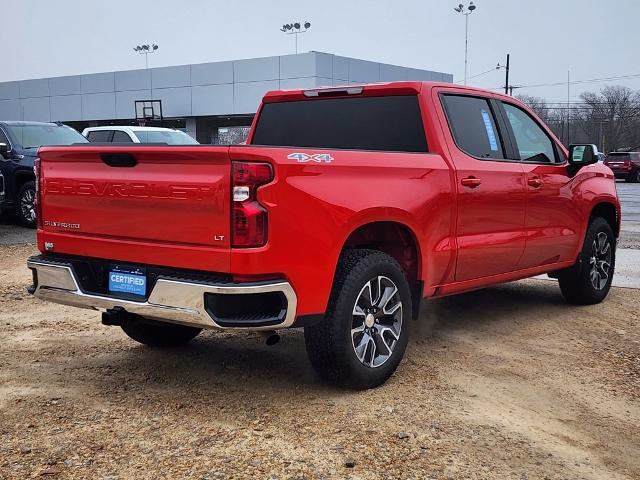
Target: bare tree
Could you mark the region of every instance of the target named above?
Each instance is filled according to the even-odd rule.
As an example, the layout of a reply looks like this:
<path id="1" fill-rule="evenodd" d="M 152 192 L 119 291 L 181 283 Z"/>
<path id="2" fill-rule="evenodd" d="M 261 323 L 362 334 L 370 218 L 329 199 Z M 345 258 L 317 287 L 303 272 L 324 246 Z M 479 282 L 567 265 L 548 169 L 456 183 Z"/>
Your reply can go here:
<path id="1" fill-rule="evenodd" d="M 544 98 L 535 96 L 522 94 L 523 95 L 517 95 L 514 97 L 529 106 L 536 114 L 536 115 L 546 122 L 548 121 L 551 113 L 547 102 Z"/>
<path id="2" fill-rule="evenodd" d="M 531 108 L 538 117 L 546 123 L 559 138 L 564 138 L 565 119 L 564 115 L 566 115 L 565 110 L 550 106 L 544 98 L 530 95 L 521 94 L 514 97 L 516 98 Z"/>
<path id="3" fill-rule="evenodd" d="M 630 149 L 640 145 L 640 130 L 638 129 L 640 120 L 640 93 L 627 87 L 619 86 L 606 86 L 599 93 L 585 92 L 580 96 L 584 104 L 574 115 L 574 120 L 586 136 L 596 141 L 602 150 L 609 151 L 620 149 Z"/>

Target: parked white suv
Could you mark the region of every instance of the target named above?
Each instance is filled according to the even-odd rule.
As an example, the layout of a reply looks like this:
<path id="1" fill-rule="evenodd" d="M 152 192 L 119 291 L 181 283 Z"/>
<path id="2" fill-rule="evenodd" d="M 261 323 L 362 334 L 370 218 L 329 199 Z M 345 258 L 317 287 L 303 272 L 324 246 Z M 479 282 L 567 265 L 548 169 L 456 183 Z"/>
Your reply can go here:
<path id="1" fill-rule="evenodd" d="M 83 130 L 82 134 L 92 143 L 160 143 L 172 145 L 183 145 L 198 144 L 197 141 L 187 134 L 179 130 L 167 128 L 157 127 L 125 126 L 103 126 L 101 127 L 90 127 Z"/>

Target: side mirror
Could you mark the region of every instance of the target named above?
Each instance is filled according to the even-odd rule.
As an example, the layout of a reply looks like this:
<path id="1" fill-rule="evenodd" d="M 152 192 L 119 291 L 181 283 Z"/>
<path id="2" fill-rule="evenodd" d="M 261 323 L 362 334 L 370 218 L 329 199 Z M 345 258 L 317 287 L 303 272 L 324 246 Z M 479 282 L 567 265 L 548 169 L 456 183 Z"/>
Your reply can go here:
<path id="1" fill-rule="evenodd" d="M 10 150 L 7 144 L 3 143 L 0 143 L 0 156 L 5 157 L 3 158 L 8 158 Z"/>
<path id="2" fill-rule="evenodd" d="M 596 146 L 592 144 L 572 144 L 569 148 L 569 156 L 568 160 L 570 164 L 577 167 L 581 167 L 587 165 L 597 163 L 599 158 L 598 154 L 598 150 Z"/>

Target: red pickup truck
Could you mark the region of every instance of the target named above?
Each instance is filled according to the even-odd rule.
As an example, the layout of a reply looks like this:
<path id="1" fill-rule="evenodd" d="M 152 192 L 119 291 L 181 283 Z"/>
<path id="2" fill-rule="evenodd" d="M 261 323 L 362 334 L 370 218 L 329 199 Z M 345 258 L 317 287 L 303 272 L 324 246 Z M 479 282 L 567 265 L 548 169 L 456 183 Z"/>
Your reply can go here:
<path id="1" fill-rule="evenodd" d="M 551 132 L 527 107 L 511 97 L 477 89 L 438 83 L 403 82 L 321 89 L 270 92 L 264 97 L 245 146 L 176 146 L 90 145 L 40 148 L 36 169 L 39 255 L 27 261 L 34 274 L 31 292 L 41 299 L 103 311 L 103 323 L 120 326 L 133 339 L 153 347 L 186 344 L 204 328 L 273 331 L 302 326 L 310 362 L 323 379 L 357 390 L 381 385 L 396 369 L 407 346 L 411 318 L 417 318 L 421 301 L 545 273 L 558 278 L 562 293 L 570 303 L 590 304 L 602 301 L 610 289 L 614 269 L 616 241 L 620 227 L 620 209 L 611 169 L 598 162 L 591 145 L 573 145 L 568 152 Z"/>

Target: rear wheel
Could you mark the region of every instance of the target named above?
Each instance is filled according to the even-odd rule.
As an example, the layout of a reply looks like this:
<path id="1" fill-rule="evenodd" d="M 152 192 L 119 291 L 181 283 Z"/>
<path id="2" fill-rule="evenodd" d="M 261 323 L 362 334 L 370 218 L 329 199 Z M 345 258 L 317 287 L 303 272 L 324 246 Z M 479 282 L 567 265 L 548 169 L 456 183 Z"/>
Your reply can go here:
<path id="1" fill-rule="evenodd" d="M 558 277 L 561 290 L 563 295 L 568 302 L 583 305 L 599 303 L 606 298 L 611 286 L 615 265 L 615 237 L 609 223 L 601 217 L 596 217 L 591 222 L 587 231 L 583 248 L 576 265 L 560 273 Z"/>
<path id="2" fill-rule="evenodd" d="M 202 330 L 197 328 L 168 323 L 148 321 L 144 319 L 131 319 L 124 323 L 121 327 L 124 332 L 132 339 L 147 346 L 156 347 L 176 347 L 187 343 L 198 335 Z"/>
<path id="3" fill-rule="evenodd" d="M 35 202 L 36 194 L 35 182 L 29 181 L 24 184 L 20 189 L 18 195 L 17 215 L 21 223 L 25 226 L 30 228 L 34 228 L 36 224 Z"/>
<path id="4" fill-rule="evenodd" d="M 370 250 L 350 250 L 343 254 L 339 263 L 327 313 L 321 323 L 305 328 L 305 342 L 308 355 L 313 367 L 322 378 L 339 386 L 355 389 L 367 389 L 381 385 L 392 375 L 403 357 L 408 341 L 411 312 L 411 299 L 409 287 L 403 271 L 398 263 L 391 257 L 381 252 Z"/>

